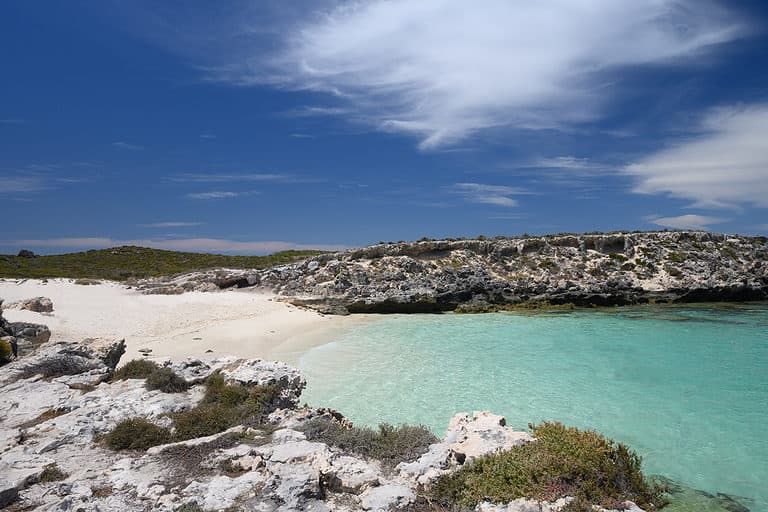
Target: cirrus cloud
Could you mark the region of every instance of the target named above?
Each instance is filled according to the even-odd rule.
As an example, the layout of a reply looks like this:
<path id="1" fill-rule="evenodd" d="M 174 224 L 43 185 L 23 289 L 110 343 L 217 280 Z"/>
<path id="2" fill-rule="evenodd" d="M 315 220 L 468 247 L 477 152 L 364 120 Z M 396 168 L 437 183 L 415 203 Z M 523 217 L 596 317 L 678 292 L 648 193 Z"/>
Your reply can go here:
<path id="1" fill-rule="evenodd" d="M 525 0 L 488 0 L 476 5 L 459 0 L 372 0 L 364 2 L 335 2 L 329 11 L 302 19 L 287 28 L 275 54 L 267 55 L 261 49 L 242 59 L 210 70 L 213 78 L 242 85 L 267 84 L 286 88 L 325 92 L 342 106 L 319 108 L 373 124 L 382 130 L 412 133 L 421 138 L 420 148 L 435 148 L 463 139 L 482 129 L 503 126 L 519 128 L 553 128 L 598 117 L 605 99 L 615 92 L 612 73 L 630 67 L 694 61 L 711 51 L 713 46 L 736 39 L 749 31 L 732 13 L 710 0 L 619 0 L 536 2 Z"/>
<path id="2" fill-rule="evenodd" d="M 768 103 L 715 109 L 708 113 L 701 124 L 699 133 L 626 167 L 624 172 L 636 178 L 637 182 L 633 191 L 646 194 L 661 194 L 693 201 L 693 207 L 738 209 L 747 206 L 768 207 L 768 121 Z"/>
<path id="3" fill-rule="evenodd" d="M 690 214 L 671 217 L 662 217 L 654 216 L 647 218 L 650 222 L 656 225 L 668 228 L 678 229 L 708 230 L 710 225 L 723 223 L 729 220 L 718 217 Z"/>

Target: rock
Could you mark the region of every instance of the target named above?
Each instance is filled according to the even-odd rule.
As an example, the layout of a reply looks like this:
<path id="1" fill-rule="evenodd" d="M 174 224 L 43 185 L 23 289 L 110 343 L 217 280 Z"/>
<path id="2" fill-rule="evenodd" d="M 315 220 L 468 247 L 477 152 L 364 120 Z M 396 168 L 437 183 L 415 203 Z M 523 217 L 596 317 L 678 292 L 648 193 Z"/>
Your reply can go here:
<path id="1" fill-rule="evenodd" d="M 34 253 L 34 252 L 30 250 L 23 249 L 19 251 L 17 256 L 21 258 L 34 258 L 38 256 Z"/>
<path id="2" fill-rule="evenodd" d="M 524 498 L 520 498 L 505 504 L 494 504 L 487 502 L 480 503 L 475 509 L 476 512 L 558 512 L 564 508 L 567 504 L 574 500 L 571 498 L 561 498 L 554 502 L 538 501 Z"/>
<path id="3" fill-rule="evenodd" d="M 476 458 L 534 441 L 533 437 L 526 432 L 517 431 L 507 426 L 504 417 L 485 412 L 474 412 L 471 418 L 467 413 L 461 413 L 454 416 L 450 422 L 446 435 L 441 442 L 431 445 L 428 452 L 412 463 L 401 463 L 396 468 L 402 477 L 414 479 L 424 486 L 457 466 L 470 462 Z"/>
<path id="4" fill-rule="evenodd" d="M 12 336 L 22 339 L 32 345 L 39 345 L 45 343 L 50 339 L 51 333 L 48 327 L 44 325 L 24 322 L 10 322 L 8 325 Z"/>
<path id="5" fill-rule="evenodd" d="M 531 442 L 534 438 L 529 433 L 517 431 L 507 427 L 505 418 L 486 411 L 473 413 L 472 420 L 467 413 L 456 414 L 449 424 L 447 438 L 454 440 L 449 447 L 455 460 L 460 464 L 471 461 L 478 457 L 492 453 L 505 450 Z"/>
<path id="6" fill-rule="evenodd" d="M 139 288 L 145 293 L 162 293 L 168 287 L 180 290 L 201 290 L 223 280 L 271 290 L 290 302 L 329 314 L 434 312 L 456 310 L 487 310 L 524 305 L 564 305 L 603 306 L 647 303 L 653 301 L 672 301 L 676 302 L 764 300 L 768 298 L 768 265 L 764 264 L 768 241 L 765 237 L 726 236 L 704 232 L 646 232 L 638 233 L 532 236 L 486 240 L 443 240 L 381 244 L 340 253 L 319 255 L 304 261 L 261 270 L 218 269 L 141 282 Z"/>
<path id="7" fill-rule="evenodd" d="M 27 310 L 40 313 L 48 313 L 53 312 L 53 303 L 50 298 L 42 297 L 36 297 L 14 302 L 8 304 L 5 309 L 12 309 Z"/>
<path id="8" fill-rule="evenodd" d="M 361 505 L 363 510 L 371 510 L 377 512 L 385 512 L 391 510 L 392 507 L 397 507 L 408 503 L 415 499 L 415 492 L 409 487 L 404 485 L 394 484 L 388 484 L 370 489 L 363 494 L 361 498 Z"/>
<path id="9" fill-rule="evenodd" d="M 354 494 L 359 494 L 368 488 L 377 486 L 380 482 L 381 472 L 381 468 L 373 464 L 352 456 L 340 456 L 333 461 L 332 467 L 328 474 L 333 477 L 334 487 L 342 492 Z"/>

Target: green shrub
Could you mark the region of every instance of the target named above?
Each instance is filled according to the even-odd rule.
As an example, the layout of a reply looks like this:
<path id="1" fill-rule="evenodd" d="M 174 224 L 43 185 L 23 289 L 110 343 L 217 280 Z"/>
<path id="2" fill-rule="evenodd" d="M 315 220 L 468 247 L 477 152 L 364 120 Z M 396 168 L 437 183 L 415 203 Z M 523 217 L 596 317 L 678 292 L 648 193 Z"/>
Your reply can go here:
<path id="1" fill-rule="evenodd" d="M 13 352 L 10 342 L 4 339 L 0 339 L 0 365 L 10 362 L 12 358 Z"/>
<path id="2" fill-rule="evenodd" d="M 457 504 L 470 507 L 485 499 L 495 502 L 507 502 L 520 497 L 529 497 L 550 501 L 567 496 L 575 496 L 579 501 L 571 508 L 576 511 L 584 504 L 613 505 L 619 500 L 632 500 L 647 510 L 664 504 L 661 497 L 662 489 L 646 482 L 641 471 L 641 458 L 622 444 L 618 444 L 593 431 L 584 431 L 564 426 L 559 423 L 544 423 L 532 428 L 537 441 L 513 448 L 508 451 L 480 458 L 456 472 L 440 478 L 430 490 L 436 501 L 445 504 Z"/>
<path id="3" fill-rule="evenodd" d="M 303 425 L 301 429 L 309 440 L 322 442 L 337 447 L 342 450 L 382 461 L 386 465 L 393 467 L 402 462 L 415 460 L 428 450 L 429 445 L 439 441 L 429 430 L 422 426 L 401 426 L 395 427 L 388 424 L 381 424 L 377 430 L 363 427 L 347 427 L 337 421 L 325 418 L 316 418 Z"/>
<path id="4" fill-rule="evenodd" d="M 174 425 L 175 429 L 174 438 L 178 441 L 213 435 L 228 429 L 238 424 L 239 416 L 234 410 L 217 404 L 205 404 L 194 408 L 188 411 L 184 411 L 173 415 Z"/>
<path id="5" fill-rule="evenodd" d="M 114 450 L 145 450 L 150 447 L 171 442 L 172 438 L 170 430 L 166 428 L 158 426 L 142 418 L 133 418 L 121 422 L 111 431 L 106 435 L 105 440 L 108 447 Z"/>
<path id="6" fill-rule="evenodd" d="M 130 379 L 146 379 L 153 372 L 159 369 L 158 365 L 151 361 L 143 359 L 135 359 L 128 362 L 114 372 L 111 379 L 112 381 Z"/>
<path id="7" fill-rule="evenodd" d="M 688 256 L 684 253 L 676 252 L 671 252 L 668 256 L 668 260 L 675 263 L 683 263 L 686 261 L 687 257 Z"/>
<path id="8" fill-rule="evenodd" d="M 145 386 L 147 390 L 159 390 L 166 393 L 174 393 L 186 391 L 189 387 L 189 383 L 183 378 L 176 374 L 171 368 L 164 367 L 156 369 L 147 376 Z"/>
<path id="9" fill-rule="evenodd" d="M 217 434 L 234 426 L 242 424 L 257 426 L 261 424 L 268 414 L 285 405 L 278 385 L 248 386 L 240 384 L 228 384 L 220 374 L 213 374 L 206 381 L 207 391 L 198 407 L 170 415 L 174 425 L 173 432 L 159 427 L 142 419 L 125 420 L 107 435 L 107 445 L 114 449 L 145 449 L 151 446 Z M 181 382 L 186 389 L 188 383 L 174 374 L 169 368 L 160 368 L 154 370 L 147 378 L 147 388 L 156 375 L 162 375 L 161 384 L 171 386 L 164 389 L 177 389 Z"/>
<path id="10" fill-rule="evenodd" d="M 46 465 L 39 477 L 38 481 L 41 483 L 48 483 L 62 480 L 66 479 L 68 475 L 61 470 L 55 463 L 51 463 L 53 464 Z"/>

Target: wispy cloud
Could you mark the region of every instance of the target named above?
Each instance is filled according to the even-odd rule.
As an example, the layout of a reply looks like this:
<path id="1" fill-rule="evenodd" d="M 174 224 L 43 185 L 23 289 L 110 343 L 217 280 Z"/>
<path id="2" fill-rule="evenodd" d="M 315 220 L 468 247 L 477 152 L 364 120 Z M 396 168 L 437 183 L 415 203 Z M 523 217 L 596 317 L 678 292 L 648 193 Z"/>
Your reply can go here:
<path id="1" fill-rule="evenodd" d="M 483 184 L 477 183 L 456 183 L 451 188 L 452 191 L 463 196 L 466 201 L 475 203 L 495 205 L 505 207 L 514 207 L 518 205 L 518 201 L 509 196 L 529 194 L 526 190 L 516 187 Z"/>
<path id="2" fill-rule="evenodd" d="M 121 141 L 117 141 L 110 144 L 114 147 L 121 149 L 133 151 L 140 151 L 146 149 L 142 146 L 128 143 Z"/>
<path id="3" fill-rule="evenodd" d="M 9 194 L 17 194 L 34 193 L 56 188 L 61 185 L 86 182 L 85 178 L 80 177 L 64 176 L 56 173 L 61 172 L 61 165 L 33 163 L 35 164 L 28 164 L 18 168 L 4 169 L 0 169 L 0 191 Z"/>
<path id="4" fill-rule="evenodd" d="M 222 191 L 209 191 L 207 192 L 190 193 L 186 195 L 187 198 L 199 200 L 210 200 L 232 198 L 251 194 L 254 192 L 244 192 Z"/>
<path id="5" fill-rule="evenodd" d="M 716 109 L 706 115 L 698 133 L 687 140 L 660 151 L 626 167 L 625 172 L 637 179 L 634 192 L 648 194 L 662 194 L 693 201 L 692 207 L 709 208 L 739 208 L 749 205 L 768 208 L 768 121 L 768 104 L 751 105 Z"/>
<path id="6" fill-rule="evenodd" d="M 656 225 L 668 228 L 679 229 L 708 230 L 710 225 L 724 223 L 730 219 L 702 215 L 688 214 L 679 216 L 667 217 L 652 216 L 647 218 L 648 221 Z"/>
<path id="7" fill-rule="evenodd" d="M 217 183 L 240 182 L 286 182 L 296 178 L 283 174 L 263 173 L 226 174 L 222 173 L 182 173 L 167 177 L 170 181 L 182 183 Z"/>
<path id="8" fill-rule="evenodd" d="M 308 107 L 304 114 L 345 115 L 364 120 L 383 130 L 411 133 L 420 137 L 422 149 L 448 145 L 485 128 L 504 126 L 519 128 L 555 128 L 600 116 L 603 104 L 619 86 L 612 75 L 629 67 L 685 62 L 688 66 L 720 44 L 747 34 L 746 26 L 730 12 L 708 0 L 624 0 L 536 2 L 525 0 L 486 0 L 480 6 L 460 0 L 373 0 L 365 2 L 331 2 L 331 10 L 305 13 L 305 18 L 280 27 L 284 38 L 274 46 L 279 49 L 271 55 L 254 46 L 246 57 L 238 47 L 236 62 L 230 61 L 212 71 L 212 78 L 243 85 L 262 84 L 327 93 L 342 107 Z M 262 19 L 252 19 L 255 27 Z"/>
<path id="9" fill-rule="evenodd" d="M 353 113 L 350 109 L 337 107 L 311 106 L 305 106 L 284 112 L 283 115 L 291 117 L 304 117 L 327 116 L 336 116 L 345 115 Z"/>
<path id="10" fill-rule="evenodd" d="M 209 140 L 215 139 L 218 137 L 214 134 L 210 133 L 203 133 L 205 134 L 200 134 L 199 137 L 200 139 Z"/>
<path id="11" fill-rule="evenodd" d="M 5 119 L 0 119 L 0 124 L 12 125 L 27 124 L 28 122 L 27 120 L 18 118 L 3 118 Z"/>
<path id="12" fill-rule="evenodd" d="M 50 182 L 49 182 L 41 176 L 0 176 L 0 190 L 6 193 L 17 193 L 38 192 L 50 188 Z"/>
<path id="13" fill-rule="evenodd" d="M 160 222 L 145 224 L 138 224 L 139 227 L 156 228 L 165 228 L 188 227 L 200 226 L 204 223 L 200 222 L 190 222 L 170 221 L 165 222 Z"/>
<path id="14" fill-rule="evenodd" d="M 589 159 L 585 158 L 580 158 L 572 156 L 560 156 L 562 157 L 548 158 L 543 158 L 530 163 L 528 166 L 533 168 L 554 169 L 573 169 L 577 170 L 594 169 L 595 165 L 591 163 Z"/>
<path id="15" fill-rule="evenodd" d="M 292 249 L 341 250 L 349 248 L 349 246 L 329 244 L 305 244 L 281 241 L 244 241 L 210 238 L 169 239 L 138 239 L 128 240 L 105 237 L 75 237 L 71 238 L 59 238 L 0 241 L 0 246 L 11 247 L 30 247 L 82 249 L 108 248 L 118 246 L 129 245 L 171 250 L 202 252 L 218 252 L 248 254 L 263 254 Z"/>

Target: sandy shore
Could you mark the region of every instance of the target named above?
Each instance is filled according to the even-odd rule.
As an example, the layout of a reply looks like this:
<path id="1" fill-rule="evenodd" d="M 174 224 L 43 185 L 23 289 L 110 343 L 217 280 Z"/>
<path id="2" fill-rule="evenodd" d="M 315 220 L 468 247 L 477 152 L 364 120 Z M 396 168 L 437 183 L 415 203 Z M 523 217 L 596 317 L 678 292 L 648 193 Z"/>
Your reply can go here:
<path id="1" fill-rule="evenodd" d="M 207 359 L 227 355 L 256 358 L 276 359 L 294 363 L 308 349 L 331 341 L 343 332 L 370 319 L 363 317 L 340 317 L 326 316 L 272 300 L 272 295 L 246 290 L 235 290 L 216 293 L 193 292 L 180 295 L 141 295 L 119 284 L 108 282 L 98 285 L 75 285 L 70 279 L 52 279 L 45 282 L 38 280 L 0 280 L 0 296 L 6 303 L 38 296 L 49 297 L 54 303 L 54 313 L 45 314 L 9 309 L 2 314 L 10 321 L 23 321 L 45 324 L 52 330 L 52 340 L 77 340 L 89 337 L 125 338 L 128 350 L 122 361 L 140 357 L 139 349 L 151 349 L 150 359 L 160 359 L 194 357 Z"/>

